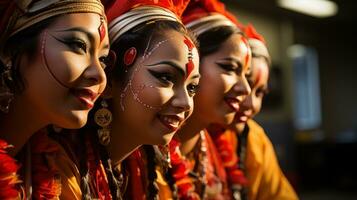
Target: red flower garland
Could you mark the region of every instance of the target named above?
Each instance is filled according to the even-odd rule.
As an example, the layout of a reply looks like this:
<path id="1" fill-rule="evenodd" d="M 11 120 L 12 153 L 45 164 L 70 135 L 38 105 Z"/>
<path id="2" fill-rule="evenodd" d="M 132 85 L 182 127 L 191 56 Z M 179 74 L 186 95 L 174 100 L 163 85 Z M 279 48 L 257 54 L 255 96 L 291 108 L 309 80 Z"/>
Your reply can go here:
<path id="1" fill-rule="evenodd" d="M 15 159 L 8 155 L 6 149 L 10 148 L 11 146 L 4 141 L 0 139 L 0 199 L 8 200 L 9 199 L 15 199 L 20 197 L 20 193 L 17 187 L 17 184 L 21 182 L 20 181 L 17 174 L 19 167 Z"/>
<path id="2" fill-rule="evenodd" d="M 211 134 L 212 137 L 220 156 L 227 173 L 228 179 L 231 186 L 233 186 L 238 185 L 243 186 L 247 185 L 248 181 L 248 180 L 244 174 L 244 173 L 238 166 L 239 158 L 236 152 L 232 143 L 227 136 L 224 131 L 225 130 L 221 130 L 219 131 Z"/>
<path id="3" fill-rule="evenodd" d="M 58 170 L 53 164 L 47 162 L 46 156 L 56 155 L 60 150 L 58 144 L 51 140 L 48 136 L 46 131 L 43 130 L 33 135 L 30 142 L 31 146 L 31 155 L 32 177 L 32 183 L 33 189 L 32 198 L 37 199 L 59 199 L 61 192 L 61 181 Z"/>
<path id="4" fill-rule="evenodd" d="M 112 199 L 111 193 L 109 188 L 108 181 L 103 164 L 99 158 L 99 156 L 94 150 L 90 140 L 89 137 L 86 137 L 86 141 L 85 142 L 87 150 L 87 163 L 89 171 L 89 175 L 92 183 L 93 183 L 95 188 L 94 189 L 97 194 L 99 199 L 102 200 L 108 200 Z"/>
<path id="5" fill-rule="evenodd" d="M 198 200 L 200 199 L 199 195 L 195 192 L 195 187 L 193 183 L 191 178 L 189 177 L 189 173 L 191 170 L 190 163 L 181 153 L 180 148 L 179 150 L 180 144 L 180 142 L 173 138 L 169 144 L 169 148 L 171 160 L 171 166 L 170 171 L 172 174 L 172 176 L 176 183 L 176 185 L 178 189 L 178 198 L 184 200 Z"/>

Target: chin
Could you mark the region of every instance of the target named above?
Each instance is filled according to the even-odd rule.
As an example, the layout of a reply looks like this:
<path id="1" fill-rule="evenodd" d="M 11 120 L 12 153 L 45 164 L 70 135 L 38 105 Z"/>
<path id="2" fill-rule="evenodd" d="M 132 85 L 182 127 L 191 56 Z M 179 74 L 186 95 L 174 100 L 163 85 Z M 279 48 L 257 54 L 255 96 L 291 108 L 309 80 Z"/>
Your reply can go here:
<path id="1" fill-rule="evenodd" d="M 222 125 L 228 125 L 232 123 L 233 123 L 235 115 L 234 111 L 233 113 L 227 113 L 224 115 L 219 117 L 219 119 L 218 123 Z"/>
<path id="2" fill-rule="evenodd" d="M 71 115 L 65 118 L 67 119 L 63 121 L 65 122 L 63 123 L 58 123 L 58 125 L 57 126 L 68 129 L 77 129 L 81 128 L 86 125 L 88 116 L 88 112 L 78 111 L 73 112 L 75 113 L 71 113 Z"/>
<path id="3" fill-rule="evenodd" d="M 170 133 L 168 134 L 164 134 L 162 137 L 158 138 L 157 139 L 152 145 L 165 145 L 169 144 L 169 143 L 172 139 L 174 135 L 174 133 Z"/>

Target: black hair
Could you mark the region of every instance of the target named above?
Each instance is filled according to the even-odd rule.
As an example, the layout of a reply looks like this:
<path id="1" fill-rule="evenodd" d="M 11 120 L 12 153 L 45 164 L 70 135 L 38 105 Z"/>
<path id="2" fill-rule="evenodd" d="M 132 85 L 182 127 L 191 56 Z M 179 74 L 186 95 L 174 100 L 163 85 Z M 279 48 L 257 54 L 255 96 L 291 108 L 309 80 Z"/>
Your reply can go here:
<path id="1" fill-rule="evenodd" d="M 147 174 L 148 178 L 147 191 L 148 191 L 147 198 L 151 200 L 157 200 L 158 198 L 159 188 L 156 182 L 157 177 L 156 170 L 158 163 L 157 159 L 158 159 L 153 146 L 151 145 L 143 145 L 143 148 L 146 154 L 147 160 Z"/>
<path id="2" fill-rule="evenodd" d="M 30 58 L 35 55 L 37 51 L 40 38 L 40 33 L 45 29 L 51 24 L 52 24 L 57 17 L 51 17 L 17 33 L 9 38 L 5 43 L 3 52 L 6 57 L 10 57 L 10 60 L 12 64 L 11 71 L 11 75 L 12 81 L 6 80 L 5 84 L 11 91 L 15 93 L 19 93 L 23 91 L 25 87 L 25 84 L 23 78 L 19 72 L 20 62 L 21 57 L 24 55 L 28 56 Z M 6 70 L 5 64 L 0 60 L 0 75 Z"/>
<path id="3" fill-rule="evenodd" d="M 218 51 L 221 46 L 228 38 L 234 34 L 242 34 L 243 36 L 243 33 L 238 32 L 236 28 L 229 26 L 222 26 L 214 28 L 213 28 L 203 33 L 197 37 L 198 42 L 199 40 L 200 47 L 199 51 L 200 57 L 201 58 L 206 56 L 217 51 Z"/>

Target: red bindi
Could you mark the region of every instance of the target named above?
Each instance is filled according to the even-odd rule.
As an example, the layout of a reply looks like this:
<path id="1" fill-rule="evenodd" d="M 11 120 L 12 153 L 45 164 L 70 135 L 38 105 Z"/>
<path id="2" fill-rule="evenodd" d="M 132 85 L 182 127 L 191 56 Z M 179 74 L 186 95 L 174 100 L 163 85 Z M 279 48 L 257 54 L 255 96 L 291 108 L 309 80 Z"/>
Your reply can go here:
<path id="1" fill-rule="evenodd" d="M 101 23 L 98 29 L 99 34 L 100 38 L 100 44 L 102 42 L 105 37 L 106 33 L 106 31 L 104 23 L 104 19 L 101 18 Z"/>
<path id="2" fill-rule="evenodd" d="M 250 50 L 249 50 L 246 56 L 245 57 L 245 64 L 247 65 L 249 61 L 250 55 Z M 248 49 L 250 49 L 248 41 L 247 40 L 245 37 L 242 37 L 242 40 L 244 44 L 245 44 Z"/>
<path id="3" fill-rule="evenodd" d="M 192 50 L 195 46 L 190 39 L 189 39 L 185 36 L 184 42 L 185 44 L 188 48 L 188 63 L 186 63 L 186 80 L 189 75 L 190 75 L 194 68 L 194 64 L 192 58 L 193 60 L 193 55 Z"/>

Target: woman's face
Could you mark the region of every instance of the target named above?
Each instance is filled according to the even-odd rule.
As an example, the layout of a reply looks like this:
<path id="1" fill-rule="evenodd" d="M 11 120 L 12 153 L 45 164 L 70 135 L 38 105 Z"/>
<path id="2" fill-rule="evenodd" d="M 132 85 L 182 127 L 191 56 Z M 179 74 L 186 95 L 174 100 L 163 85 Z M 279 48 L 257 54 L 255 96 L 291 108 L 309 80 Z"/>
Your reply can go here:
<path id="1" fill-rule="evenodd" d="M 263 98 L 266 92 L 267 92 L 269 75 L 269 67 L 267 61 L 262 57 L 253 57 L 252 62 L 251 73 L 247 77 L 249 84 L 251 88 L 251 94 L 247 96 L 247 97 L 242 103 L 240 108 L 235 117 L 235 123 L 242 124 L 246 123 L 247 120 L 253 117 L 260 112 Z"/>
<path id="2" fill-rule="evenodd" d="M 233 121 L 234 115 L 238 110 L 243 99 L 250 93 L 250 89 L 244 74 L 247 74 L 251 53 L 246 41 L 241 34 L 233 34 L 222 44 L 219 50 L 202 58 L 200 64 L 200 72 L 201 74 L 200 87 L 195 98 L 195 106 L 194 115 L 206 123 L 229 124 Z"/>
<path id="3" fill-rule="evenodd" d="M 54 124 L 61 127 L 68 128 L 80 128 L 86 123 L 89 110 L 91 109 L 99 94 L 103 92 L 106 84 L 106 77 L 104 71 L 105 64 L 103 62 L 108 54 L 109 43 L 107 33 L 107 27 L 106 22 L 102 20 L 101 16 L 93 13 L 81 13 L 64 15 L 57 18 L 49 27 L 42 31 L 38 41 L 36 52 L 31 56 L 25 55 L 21 58 L 20 71 L 24 79 L 26 87 L 24 92 L 17 97 L 24 105 L 30 105 L 37 115 L 50 124 Z"/>
<path id="4" fill-rule="evenodd" d="M 114 112 L 113 123 L 119 123 L 134 134 L 131 135 L 141 144 L 166 144 L 170 141 L 174 134 L 183 123 L 191 114 L 193 110 L 193 100 L 199 80 L 199 59 L 197 50 L 189 38 L 178 32 L 174 31 L 167 31 L 161 36 L 157 37 L 151 41 L 149 50 L 143 55 L 138 56 L 134 63 L 127 72 L 128 80 L 123 84 L 113 82 L 113 86 L 112 91 Z"/>

